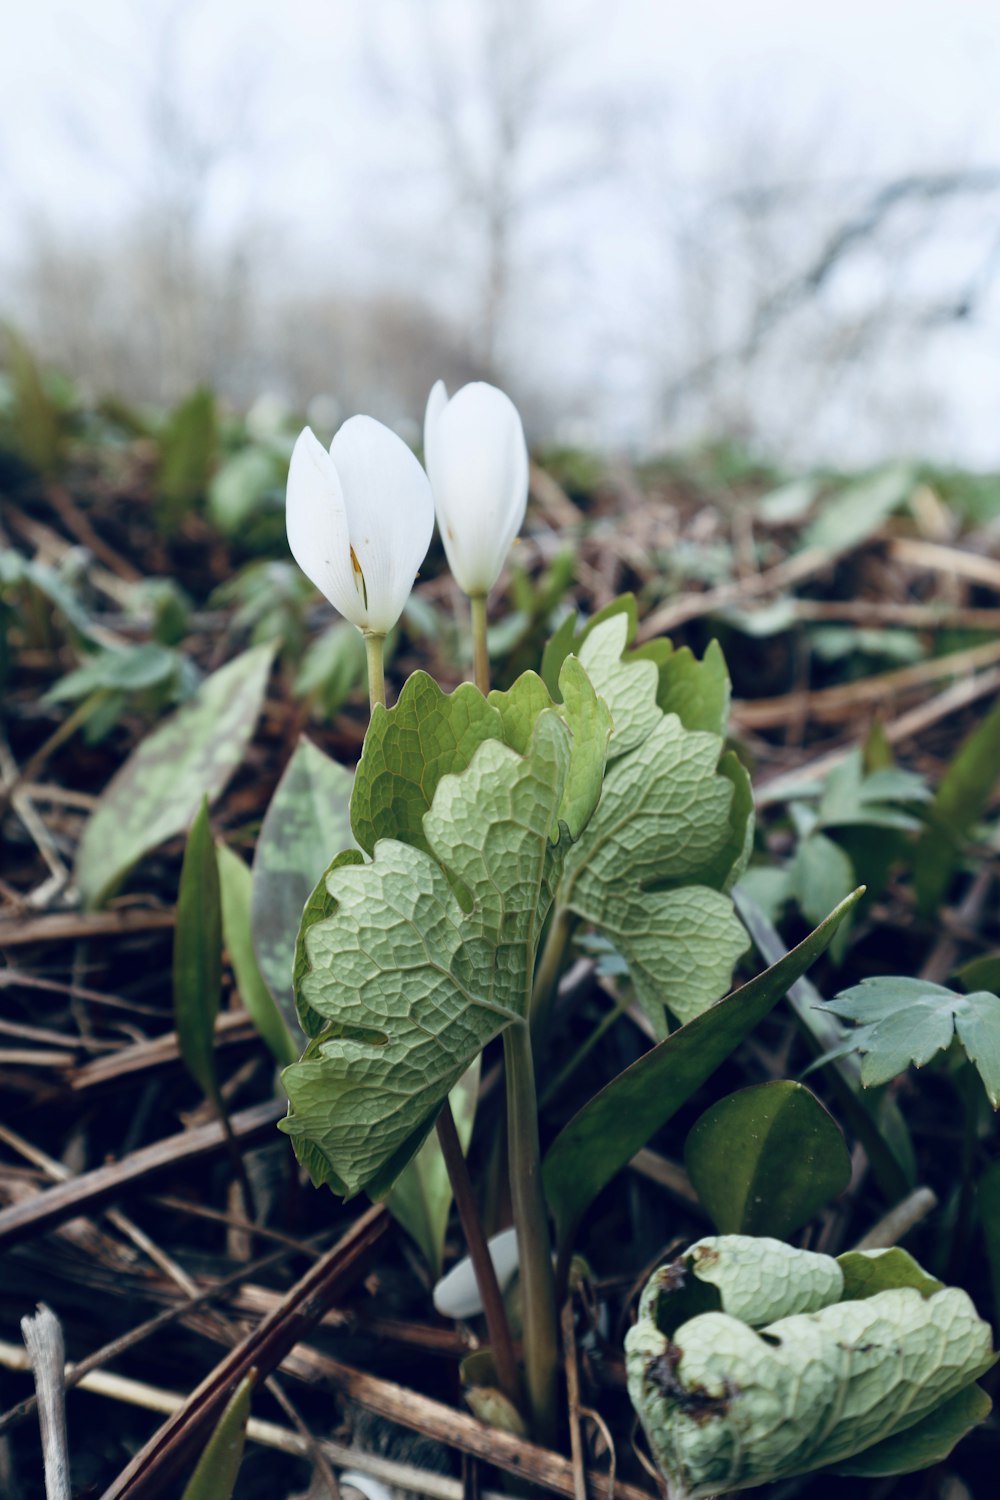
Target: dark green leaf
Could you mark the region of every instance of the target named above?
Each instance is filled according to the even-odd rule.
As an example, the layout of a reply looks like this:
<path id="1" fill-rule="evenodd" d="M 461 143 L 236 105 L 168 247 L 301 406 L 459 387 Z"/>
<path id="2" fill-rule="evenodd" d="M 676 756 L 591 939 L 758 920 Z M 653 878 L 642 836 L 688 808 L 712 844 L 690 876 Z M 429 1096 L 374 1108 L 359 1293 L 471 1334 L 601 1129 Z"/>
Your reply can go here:
<path id="1" fill-rule="evenodd" d="M 851 1172 L 850 1157 L 840 1129 L 814 1095 L 800 1083 L 777 1081 L 746 1088 L 719 1101 L 700 1117 L 686 1139 L 685 1163 L 699 1196 L 720 1234 L 741 1233 L 787 1239 L 848 1186 Z"/>
<path id="2" fill-rule="evenodd" d="M 992 1408 L 991 1399 L 979 1385 L 973 1384 L 966 1387 L 937 1409 L 921 1415 L 911 1427 L 896 1433 L 833 1468 L 831 1472 L 842 1476 L 877 1477 L 914 1472 L 941 1463 L 967 1433 L 986 1418 Z"/>
<path id="3" fill-rule="evenodd" d="M 840 924 L 863 893 L 859 890 L 838 907 L 814 932 L 776 964 L 669 1036 L 608 1084 L 568 1122 L 546 1155 L 543 1171 L 547 1200 L 555 1214 L 561 1248 L 568 1248 L 583 1213 L 603 1187 L 656 1133 L 760 1022 L 826 948 Z"/>
<path id="4" fill-rule="evenodd" d="M 920 909 L 926 915 L 933 913 L 945 898 L 965 840 L 986 806 L 990 794 L 1000 777 L 1000 704 L 999 700 L 989 714 L 966 739 L 939 785 L 928 813 L 928 826 L 918 842 L 914 866 L 915 881 Z"/>
<path id="5" fill-rule="evenodd" d="M 251 915 L 252 873 L 240 857 L 221 843 L 217 848 L 224 942 L 235 976 L 240 997 L 258 1032 L 279 1064 L 284 1065 L 297 1060 L 300 1048 L 277 1006 L 258 966 L 253 945 Z"/>
<path id="6" fill-rule="evenodd" d="M 181 1055 L 187 1067 L 207 1098 L 220 1103 L 214 1056 L 214 1027 L 220 1004 L 222 969 L 222 930 L 221 901 L 215 846 L 209 821 L 207 800 L 203 800 L 189 833 L 180 877 L 173 951 L 173 1008 Z"/>
<path id="7" fill-rule="evenodd" d="M 844 1275 L 844 1288 L 840 1300 L 847 1301 L 863 1299 L 883 1291 L 911 1287 L 919 1291 L 926 1297 L 941 1289 L 944 1284 L 926 1272 L 908 1252 L 897 1245 L 884 1250 L 859 1252 L 850 1251 L 838 1256 L 838 1262 Z"/>
<path id="8" fill-rule="evenodd" d="M 202 387 L 195 390 L 174 409 L 160 438 L 160 465 L 158 479 L 162 520 L 171 529 L 175 529 L 182 517 L 206 492 L 215 457 L 218 437 L 215 398 L 209 389 Z"/>
<path id="9" fill-rule="evenodd" d="M 977 1193 L 978 1206 L 989 1266 L 994 1309 L 994 1324 L 1000 1322 L 1000 1160 L 995 1160 L 985 1168 L 978 1182 Z"/>

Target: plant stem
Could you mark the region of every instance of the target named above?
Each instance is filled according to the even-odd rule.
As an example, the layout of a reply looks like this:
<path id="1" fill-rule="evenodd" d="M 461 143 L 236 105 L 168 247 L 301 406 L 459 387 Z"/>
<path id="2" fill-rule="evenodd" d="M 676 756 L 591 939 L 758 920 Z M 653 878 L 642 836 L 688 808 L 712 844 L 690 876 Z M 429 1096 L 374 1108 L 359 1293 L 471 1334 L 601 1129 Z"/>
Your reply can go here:
<path id="1" fill-rule="evenodd" d="M 385 706 L 384 652 L 385 635 L 365 630 L 363 633 L 366 649 L 370 705 L 372 712 L 376 705 Z"/>
<path id="2" fill-rule="evenodd" d="M 569 942 L 577 920 L 573 914 L 564 908 L 557 906 L 550 923 L 544 947 L 536 969 L 529 1010 L 532 1037 L 537 1042 L 544 1037 L 549 1025 L 558 987 L 558 982 Z"/>
<path id="3" fill-rule="evenodd" d="M 448 1173 L 483 1307 L 491 1349 L 501 1390 L 516 1407 L 520 1406 L 521 1396 L 512 1339 L 500 1289 L 477 1207 L 467 1164 L 460 1143 L 450 1102 L 447 1098 L 437 1119 L 437 1136 Z"/>
<path id="4" fill-rule="evenodd" d="M 522 1292 L 525 1370 L 532 1429 L 536 1441 L 554 1447 L 557 1422 L 557 1382 L 559 1366 L 555 1290 L 551 1246 L 542 1187 L 535 1080 L 529 1026 L 515 1023 L 503 1032 L 506 1075 L 510 1185 L 517 1237 Z"/>
<path id="5" fill-rule="evenodd" d="M 473 649 L 473 661 L 474 681 L 485 697 L 490 692 L 490 670 L 487 637 L 487 607 L 486 594 L 470 596 Z"/>

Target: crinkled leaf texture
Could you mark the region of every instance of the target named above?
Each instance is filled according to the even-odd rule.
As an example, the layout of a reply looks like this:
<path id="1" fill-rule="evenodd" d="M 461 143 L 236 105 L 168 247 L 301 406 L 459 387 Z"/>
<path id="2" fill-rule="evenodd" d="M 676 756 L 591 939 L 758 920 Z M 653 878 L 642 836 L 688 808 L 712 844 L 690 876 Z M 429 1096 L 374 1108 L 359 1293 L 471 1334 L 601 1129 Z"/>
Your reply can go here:
<path id="1" fill-rule="evenodd" d="M 304 1027 L 314 1037 L 302 1060 L 283 1073 L 292 1109 L 282 1125 L 317 1183 L 327 1181 L 337 1192 L 384 1195 L 426 1137 L 446 1096 L 486 1043 L 510 1024 L 525 1025 L 537 942 L 570 841 L 566 817 L 575 822 L 598 797 L 603 759 L 591 761 L 592 786 L 584 788 L 566 710 L 541 707 L 522 752 L 504 742 L 501 711 L 463 692 L 436 698 L 421 678 L 391 713 L 374 722 L 377 769 L 359 767 L 352 813 L 356 835 L 364 848 L 376 836 L 369 864 L 347 853 L 336 861 L 306 907 L 296 964 L 297 998 Z M 394 740 L 411 736 L 417 695 L 426 695 L 435 711 L 431 769 L 421 776 Z M 483 738 L 469 755 L 466 725 L 487 708 L 498 738 Z"/>
<path id="2" fill-rule="evenodd" d="M 599 697 L 609 704 L 614 725 L 601 801 L 585 832 L 567 857 L 558 897 L 560 907 L 595 926 L 624 958 L 639 999 L 660 1037 L 666 1036 L 668 1011 L 683 1023 L 696 1017 L 728 989 L 734 965 L 749 944 L 728 893 L 746 866 L 752 840 L 753 808 L 748 776 L 734 754 L 725 753 L 721 730 L 729 695 L 719 690 L 716 658 L 698 665 L 684 653 L 668 654 L 647 648 L 625 653 L 634 619 L 627 610 L 618 610 L 591 629 L 580 646 L 580 660 Z M 719 727 L 690 729 L 672 707 L 664 712 L 663 703 L 689 708 L 697 723 L 711 722 Z"/>
<path id="3" fill-rule="evenodd" d="M 838 994 L 826 1007 L 838 1016 L 858 1023 L 849 1036 L 822 1061 L 853 1051 L 861 1053 L 861 1082 L 866 1087 L 886 1083 L 912 1064 L 920 1068 L 949 1046 L 955 1036 L 977 1069 L 994 1109 L 1000 1108 L 1000 997 L 984 990 L 965 995 L 920 979 L 887 976 L 870 978 Z"/>
<path id="4" fill-rule="evenodd" d="M 942 1458 L 966 1430 L 989 1411 L 989 1400 L 973 1383 L 995 1363 L 990 1331 L 965 1292 L 952 1287 L 929 1291 L 915 1284 L 914 1262 L 895 1262 L 902 1285 L 883 1286 L 890 1263 L 882 1260 L 871 1293 L 846 1300 L 844 1268 L 832 1258 L 797 1250 L 772 1240 L 723 1235 L 700 1241 L 675 1262 L 655 1273 L 643 1294 L 638 1321 L 626 1338 L 629 1391 L 653 1452 L 677 1500 L 697 1500 L 834 1466 L 847 1472 L 902 1473 Z M 670 1304 L 698 1305 L 691 1286 L 702 1291 L 701 1309 L 677 1324 Z M 870 1471 L 858 1456 L 871 1452 Z"/>

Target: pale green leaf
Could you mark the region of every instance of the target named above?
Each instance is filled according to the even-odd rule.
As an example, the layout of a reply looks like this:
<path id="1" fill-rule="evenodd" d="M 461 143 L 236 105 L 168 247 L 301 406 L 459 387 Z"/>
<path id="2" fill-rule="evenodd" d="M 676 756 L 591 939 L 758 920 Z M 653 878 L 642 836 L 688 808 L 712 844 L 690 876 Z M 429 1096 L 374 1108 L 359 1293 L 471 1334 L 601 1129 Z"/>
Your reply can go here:
<path id="1" fill-rule="evenodd" d="M 303 907 L 333 856 L 351 844 L 349 809 L 354 775 L 303 737 L 298 744 L 276 788 L 263 822 L 254 855 L 251 906 L 253 942 L 259 967 L 289 1027 L 295 1026 L 292 986 L 295 939 Z"/>
<path id="2" fill-rule="evenodd" d="M 446 1095 L 489 1040 L 510 1024 L 525 1024 L 538 937 L 563 856 L 563 843 L 552 843 L 570 761 L 571 736 L 556 712 L 541 712 L 525 756 L 494 739 L 481 744 L 463 773 L 442 776 L 423 826 L 428 851 L 390 839 L 379 840 L 371 864 L 340 864 L 325 879 L 331 911 L 304 930 L 303 946 L 307 970 L 301 978 L 300 1003 L 312 1016 L 330 1019 L 302 1059 L 283 1074 L 292 1108 L 282 1127 L 298 1142 L 307 1142 L 312 1175 L 348 1190 L 384 1194 L 425 1138 Z"/>
<path id="3" fill-rule="evenodd" d="M 131 868 L 147 853 L 190 826 L 203 797 L 216 798 L 241 762 L 257 724 L 275 648 L 268 644 L 244 653 L 203 681 L 193 699 L 142 741 L 106 788 L 87 824 L 78 850 L 75 875 L 85 906 L 92 908 L 107 900 Z"/>
<path id="4" fill-rule="evenodd" d="M 942 1463 L 970 1430 L 985 1420 L 992 1408 L 992 1400 L 979 1385 L 970 1384 L 931 1413 L 921 1415 L 914 1424 L 837 1465 L 833 1470 L 837 1475 L 872 1478 L 915 1472 Z"/>
<path id="5" fill-rule="evenodd" d="M 240 997 L 257 1030 L 278 1063 L 284 1065 L 297 1059 L 300 1050 L 261 973 L 254 953 L 251 916 L 251 896 L 252 878 L 250 869 L 236 853 L 220 843 L 216 850 L 221 898 L 223 938 L 236 981 Z"/>
<path id="6" fill-rule="evenodd" d="M 911 1066 L 921 1067 L 949 1046 L 955 1036 L 978 1070 L 994 1109 L 1000 1107 L 1000 998 L 984 990 L 965 995 L 920 979 L 885 976 L 867 979 L 836 996 L 827 1006 L 838 1016 L 856 1023 L 856 1027 L 838 1051 L 850 1048 L 862 1054 L 861 1079 L 866 1087 L 887 1082 Z"/>
<path id="7" fill-rule="evenodd" d="M 926 1449 L 930 1463 L 939 1455 L 942 1430 L 955 1421 L 941 1412 L 995 1362 L 989 1329 L 964 1291 L 948 1287 L 928 1294 L 914 1286 L 897 1287 L 848 1300 L 838 1264 L 830 1258 L 740 1236 L 702 1241 L 677 1262 L 656 1272 L 641 1302 L 639 1320 L 626 1337 L 628 1388 L 657 1461 L 677 1496 L 697 1500 L 852 1462 L 859 1455 L 920 1425 L 938 1436 Z M 697 1277 L 714 1276 L 723 1308 L 698 1313 L 676 1326 L 670 1311 L 681 1269 L 697 1259 Z M 901 1444 L 895 1458 L 906 1455 L 903 1467 L 913 1467 L 918 1447 Z M 761 1310 L 776 1303 L 783 1309 L 762 1325 Z M 965 1405 L 964 1416 L 985 1412 L 981 1401 Z M 821 1262 L 831 1271 L 824 1286 Z M 886 1451 L 871 1460 L 886 1463 Z"/>

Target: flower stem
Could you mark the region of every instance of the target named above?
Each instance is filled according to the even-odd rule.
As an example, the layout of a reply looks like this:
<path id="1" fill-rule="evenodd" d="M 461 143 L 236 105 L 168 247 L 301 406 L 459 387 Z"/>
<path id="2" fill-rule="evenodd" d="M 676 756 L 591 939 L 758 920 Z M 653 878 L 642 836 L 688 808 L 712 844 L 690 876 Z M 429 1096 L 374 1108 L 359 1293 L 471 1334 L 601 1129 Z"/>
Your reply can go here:
<path id="1" fill-rule="evenodd" d="M 532 1038 L 539 1043 L 543 1041 L 547 1032 L 557 993 L 559 979 L 569 942 L 577 922 L 576 916 L 564 908 L 557 907 L 552 917 L 543 950 L 536 969 L 529 1010 Z"/>
<path id="2" fill-rule="evenodd" d="M 474 681 L 484 696 L 490 692 L 490 671 L 487 638 L 487 607 L 486 594 L 470 596 L 473 650 Z"/>
<path id="3" fill-rule="evenodd" d="M 370 705 L 372 711 L 377 704 L 385 707 L 384 651 L 385 635 L 365 630 L 363 634 L 366 648 Z"/>
<path id="4" fill-rule="evenodd" d="M 515 1022 L 503 1032 L 507 1096 L 510 1185 L 517 1236 L 523 1305 L 523 1335 L 526 1379 L 533 1437 L 542 1444 L 554 1447 L 557 1423 L 557 1383 L 559 1366 L 555 1290 L 551 1246 L 542 1187 L 535 1080 L 529 1027 Z"/>
<path id="5" fill-rule="evenodd" d="M 520 1406 L 521 1396 L 512 1339 L 500 1289 L 477 1207 L 467 1164 L 460 1143 L 450 1102 L 447 1098 L 437 1119 L 437 1137 L 448 1173 L 483 1307 L 491 1349 L 501 1390 L 516 1408 Z"/>

